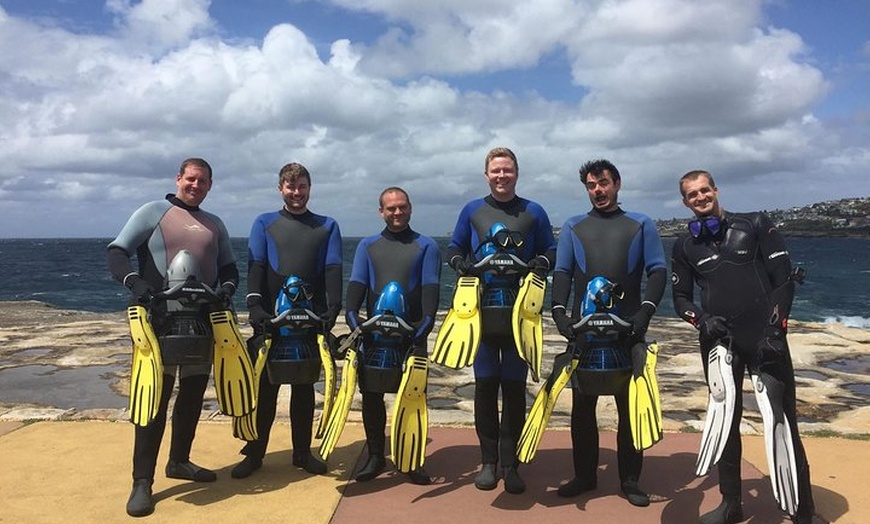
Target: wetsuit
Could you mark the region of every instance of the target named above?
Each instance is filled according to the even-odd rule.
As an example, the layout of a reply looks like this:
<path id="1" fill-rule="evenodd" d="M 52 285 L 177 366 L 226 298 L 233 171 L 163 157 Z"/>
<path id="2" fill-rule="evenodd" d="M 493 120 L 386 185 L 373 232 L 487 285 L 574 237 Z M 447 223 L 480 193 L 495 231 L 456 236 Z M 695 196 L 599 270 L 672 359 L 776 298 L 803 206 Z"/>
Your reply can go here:
<path id="1" fill-rule="evenodd" d="M 474 407 L 475 426 L 480 443 L 483 464 L 498 464 L 500 458 L 503 467 L 517 465 L 516 446 L 525 421 L 527 364 L 519 355 L 512 333 L 508 331 L 501 335 L 487 334 L 487 326 L 482 326 L 483 335 L 473 366 L 476 381 Z M 555 256 L 555 242 L 549 217 L 539 204 L 517 196 L 507 203 L 498 202 L 490 195 L 467 203 L 458 218 L 451 241 L 446 251 L 446 259 L 448 263 L 458 256 L 464 258 L 481 258 L 477 248 L 486 238 L 493 224 L 502 222 L 509 230 L 521 233 L 524 242 L 514 253 L 526 263 L 539 256 L 547 257 L 548 267 L 552 267 Z M 498 400 L 499 387 L 501 388 L 503 413 L 499 423 Z M 513 288 L 519 289 L 519 278 Z"/>
<path id="2" fill-rule="evenodd" d="M 134 212 L 117 237 L 108 245 L 107 260 L 110 273 L 129 288 L 136 278 L 145 279 L 155 291 L 164 289 L 167 270 L 173 258 L 182 248 L 190 251 L 198 263 L 202 281 L 215 289 L 221 284 L 231 284 L 232 289 L 237 288 L 239 276 L 226 227 L 218 217 L 196 207 L 188 206 L 169 193 L 164 200 L 147 203 Z M 202 408 L 203 398 L 211 368 L 210 364 L 180 366 L 179 390 L 173 410 L 170 460 L 179 463 L 189 462 L 189 454 Z M 175 382 L 176 367 L 164 367 L 163 385 L 158 415 L 145 427 L 136 426 L 133 460 L 133 479 L 153 479 L 161 440 L 165 429 L 168 405 Z M 131 258 L 134 254 L 138 259 L 138 271 L 132 268 Z"/>
<path id="3" fill-rule="evenodd" d="M 621 286 L 624 296 L 619 302 L 620 316 L 626 320 L 639 310 L 642 301 L 658 305 L 664 293 L 667 277 L 666 264 L 661 240 L 651 219 L 642 214 L 617 210 L 606 213 L 592 209 L 589 213 L 569 218 L 561 228 L 553 279 L 552 302 L 554 307 L 566 307 L 573 287 L 574 298 L 571 318 L 577 322 L 581 317 L 581 307 L 587 284 L 593 277 L 602 276 Z M 597 472 L 599 456 L 599 437 L 596 414 L 598 396 L 584 394 L 576 384 L 573 390 L 571 420 L 571 430 L 575 477 L 589 483 L 597 482 Z M 622 483 L 639 480 L 644 454 L 634 449 L 630 427 L 628 403 L 628 382 L 625 389 L 615 395 L 618 414 L 617 447 L 619 478 Z M 641 296 L 641 284 L 644 273 L 647 277 L 645 293 Z"/>
<path id="4" fill-rule="evenodd" d="M 745 370 L 766 372 L 784 384 L 783 411 L 791 427 L 798 475 L 799 514 L 812 515 L 814 509 L 809 476 L 809 467 L 797 428 L 794 371 L 785 335 L 794 292 L 794 283 L 790 281 L 792 266 L 784 240 L 764 213 L 725 213 L 724 235 L 695 238 L 687 233 L 680 236 L 673 247 L 672 262 L 672 287 L 675 310 L 680 317 L 696 326 L 707 315 L 723 317 L 732 335 L 732 370 L 738 390 L 743 382 Z M 721 493 L 726 497 L 741 497 L 740 467 L 742 449 L 739 429 L 743 404 L 742 394 L 735 398 L 735 413 L 727 442 L 718 465 Z M 706 377 L 708 354 L 718 341 L 699 336 L 702 360 Z M 778 339 L 778 351 L 765 350 L 770 346 L 762 343 L 769 337 Z M 700 288 L 700 306 L 694 302 L 694 284 Z"/>
<path id="5" fill-rule="evenodd" d="M 347 292 L 346 311 L 348 325 L 352 328 L 359 324 L 359 311 L 365 303 L 369 319 L 375 314 L 375 304 L 385 286 L 392 281 L 398 282 L 404 292 L 406 312 L 404 320 L 415 327 L 413 352 L 426 356 L 426 339 L 432 328 L 439 301 L 441 264 L 439 248 L 434 240 L 408 228 L 396 234 L 385 228 L 380 234 L 365 238 L 357 245 Z M 362 416 L 370 456 L 384 457 L 385 453 L 385 437 L 386 411 L 383 393 L 362 391 Z"/>
<path id="6" fill-rule="evenodd" d="M 247 301 L 249 308 L 256 304 L 274 314 L 275 301 L 287 277 L 294 274 L 311 287 L 313 311 L 325 319 L 332 326 L 340 308 L 342 288 L 342 249 L 339 225 L 331 218 L 307 211 L 299 216 L 283 210 L 265 213 L 257 217 L 252 225 L 248 246 L 249 263 Z M 310 455 L 315 394 L 313 384 L 295 384 L 291 386 L 290 414 L 293 458 L 301 461 Z M 280 385 L 270 383 L 267 373 L 263 373 L 260 380 L 257 407 L 257 440 L 247 443 L 241 453 L 250 457 L 261 459 L 265 454 L 275 416 Z M 257 331 L 262 326 L 253 326 Z"/>

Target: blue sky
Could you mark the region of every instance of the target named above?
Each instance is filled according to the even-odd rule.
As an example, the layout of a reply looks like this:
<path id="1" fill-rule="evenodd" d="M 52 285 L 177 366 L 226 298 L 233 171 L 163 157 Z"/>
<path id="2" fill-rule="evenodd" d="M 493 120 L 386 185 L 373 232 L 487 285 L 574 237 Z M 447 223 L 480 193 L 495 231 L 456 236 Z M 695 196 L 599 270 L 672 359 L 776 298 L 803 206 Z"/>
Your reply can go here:
<path id="1" fill-rule="evenodd" d="M 488 192 L 482 175 L 485 152 L 500 144 L 515 149 L 520 161 L 519 194 L 543 203 L 555 225 L 590 208 L 577 176 L 577 166 L 592 158 L 609 158 L 621 169 L 623 207 L 659 218 L 686 217 L 675 183 L 685 171 L 702 167 L 715 173 L 725 209 L 742 211 L 800 206 L 823 200 L 870 195 L 870 31 L 866 24 L 870 0 L 535 0 L 449 0 L 408 2 L 404 0 L 110 0 L 0 1 L 0 238 L 114 236 L 135 208 L 174 190 L 174 173 L 185 156 L 204 156 L 215 168 L 215 185 L 204 206 L 222 216 L 233 236 L 246 236 L 255 215 L 281 206 L 276 189 L 277 172 L 285 162 L 301 161 L 315 178 L 310 209 L 337 218 L 345 235 L 361 236 L 381 229 L 376 197 L 382 188 L 400 184 L 412 194 L 414 228 L 436 236 L 450 231 L 463 202 Z"/>

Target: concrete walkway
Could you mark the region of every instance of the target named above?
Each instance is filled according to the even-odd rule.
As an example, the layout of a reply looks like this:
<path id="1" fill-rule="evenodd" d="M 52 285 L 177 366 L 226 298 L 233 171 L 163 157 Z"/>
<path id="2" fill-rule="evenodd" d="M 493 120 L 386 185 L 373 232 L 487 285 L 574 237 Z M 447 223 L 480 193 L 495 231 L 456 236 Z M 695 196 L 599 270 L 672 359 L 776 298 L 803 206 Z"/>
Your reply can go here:
<path id="1" fill-rule="evenodd" d="M 199 428 L 192 455 L 193 462 L 217 470 L 218 481 L 208 485 L 168 479 L 162 475 L 168 449 L 162 449 L 154 486 L 157 511 L 146 520 L 153 522 L 275 522 L 312 524 L 393 523 L 411 519 L 414 523 L 496 522 L 502 524 L 552 521 L 658 523 L 696 523 L 698 515 L 719 504 L 716 475 L 695 479 L 693 472 L 700 434 L 667 433 L 664 440 L 647 452 L 641 484 L 654 499 L 649 508 L 634 508 L 618 493 L 614 433 L 602 432 L 598 490 L 574 499 L 559 499 L 554 490 L 571 475 L 569 432 L 556 429 L 546 432 L 536 461 L 520 469 L 529 489 L 520 496 L 506 494 L 501 487 L 485 493 L 472 486 L 480 458 L 473 427 L 431 427 L 426 468 L 436 481 L 430 486 L 415 486 L 393 470 L 368 483 L 347 482 L 365 458 L 361 425 L 349 424 L 336 451 L 330 456 L 330 473 L 316 478 L 292 466 L 287 423 L 276 423 L 264 467 L 249 479 L 233 480 L 228 473 L 239 460 L 240 443 L 232 438 L 229 423 L 202 421 Z M 90 421 L 67 422 L 46 421 L 34 423 L 0 422 L 0 490 L 4 498 L 0 522 L 114 522 L 129 520 L 124 509 L 129 489 L 133 430 L 128 422 Z M 870 494 L 862 481 L 870 464 L 870 442 L 842 439 L 806 438 L 819 523 L 870 523 Z M 765 524 L 788 522 L 773 502 L 761 437 L 749 436 L 744 437 L 744 508 L 748 523 Z"/>

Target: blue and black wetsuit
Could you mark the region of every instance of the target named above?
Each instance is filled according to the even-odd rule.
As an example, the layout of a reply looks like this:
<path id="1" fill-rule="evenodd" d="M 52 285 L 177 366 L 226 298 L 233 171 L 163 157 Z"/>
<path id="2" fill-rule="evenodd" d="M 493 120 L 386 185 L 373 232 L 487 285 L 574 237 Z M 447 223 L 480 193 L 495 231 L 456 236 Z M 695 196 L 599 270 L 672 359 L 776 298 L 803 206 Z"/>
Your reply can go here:
<path id="1" fill-rule="evenodd" d="M 732 368 L 736 385 L 740 389 L 746 369 L 753 371 L 762 370 L 784 384 L 783 411 L 792 429 L 792 439 L 798 472 L 799 515 L 812 515 L 814 509 L 807 458 L 797 430 L 794 370 L 785 336 L 785 330 L 794 294 L 794 283 L 790 281 L 792 266 L 785 242 L 768 217 L 762 213 L 724 213 L 725 235 L 695 238 L 687 233 L 680 236 L 674 245 L 672 256 L 672 285 L 674 305 L 678 316 L 696 326 L 706 314 L 725 318 L 731 336 Z M 735 398 L 735 413 L 727 442 L 718 465 L 721 494 L 728 497 L 740 497 L 742 488 L 740 466 L 742 451 L 739 429 L 743 404 L 742 394 Z M 707 357 L 718 341 L 699 336 L 699 340 L 705 374 L 707 370 Z M 765 337 L 772 334 L 780 339 L 782 351 L 759 350 Z M 694 302 L 694 290 L 696 283 L 700 291 L 700 305 Z M 771 322 L 774 317 L 779 319 L 774 326 Z"/>
<path id="2" fill-rule="evenodd" d="M 662 243 L 652 220 L 644 215 L 619 209 L 606 213 L 593 209 L 589 213 L 569 218 L 561 228 L 553 278 L 552 301 L 554 307 L 566 307 L 572 291 L 574 296 L 571 317 L 575 320 L 581 319 L 581 307 L 587 284 L 593 277 L 602 276 L 621 287 L 625 295 L 619 303 L 621 317 L 627 319 L 637 312 L 643 301 L 658 305 L 664 293 L 667 277 L 666 265 Z M 596 480 L 599 457 L 599 437 L 596 414 L 598 395 L 584 395 L 579 388 L 574 387 L 571 426 L 575 477 L 591 484 Z M 617 436 L 619 477 L 622 482 L 639 480 L 644 454 L 635 450 L 632 441 L 628 405 L 628 382 L 625 390 L 615 395 L 618 414 L 618 429 Z M 645 274 L 647 278 L 645 293 L 641 297 L 641 284 Z"/>
<path id="3" fill-rule="evenodd" d="M 502 466 L 516 466 L 516 444 L 525 421 L 527 364 L 519 355 L 510 330 L 501 335 L 487 334 L 487 327 L 483 326 L 484 333 L 474 362 L 475 386 L 475 424 L 481 447 L 483 464 L 496 464 L 501 460 Z M 451 241 L 446 251 L 446 261 L 450 262 L 454 257 L 473 258 L 479 256 L 478 249 L 495 223 L 502 223 L 511 231 L 522 233 L 523 243 L 514 253 L 527 263 L 538 256 L 547 257 L 549 267 L 553 267 L 556 245 L 548 215 L 539 204 L 518 196 L 507 202 L 499 202 L 489 195 L 469 202 L 462 210 L 456 224 Z M 499 423 L 498 398 L 501 387 L 503 412 Z M 519 289 L 519 278 L 514 286 Z"/>
<path id="4" fill-rule="evenodd" d="M 107 261 L 109 270 L 115 279 L 130 287 L 134 276 L 146 280 L 154 290 L 164 289 L 167 270 L 175 255 L 183 249 L 188 250 L 197 261 L 203 282 L 216 289 L 223 284 L 231 284 L 232 289 L 238 286 L 239 275 L 226 228 L 218 217 L 197 207 L 190 207 L 170 193 L 165 199 L 148 203 L 139 208 L 129 219 L 117 237 L 107 247 Z M 189 454 L 202 408 L 203 398 L 212 364 L 179 366 L 179 389 L 173 412 L 170 460 L 181 463 L 189 462 Z M 153 479 L 160 445 L 165 428 L 168 405 L 174 387 L 176 368 L 164 368 L 163 386 L 158 414 L 146 427 L 135 426 L 135 438 L 133 464 L 133 479 Z M 139 270 L 133 270 L 131 258 L 135 254 Z"/>
<path id="5" fill-rule="evenodd" d="M 426 354 L 426 338 L 432 329 L 439 302 L 441 262 L 439 248 L 434 240 L 408 228 L 396 234 L 385 228 L 380 234 L 365 238 L 357 245 L 347 292 L 346 311 L 348 325 L 353 326 L 359 323 L 359 312 L 364 303 L 369 319 L 375 314 L 375 304 L 386 284 L 396 281 L 404 291 L 406 312 L 405 320 L 415 327 L 414 351 Z M 385 456 L 385 436 L 386 412 L 383 393 L 362 391 L 362 415 L 370 456 Z"/>
<path id="6" fill-rule="evenodd" d="M 249 257 L 247 302 L 249 307 L 255 303 L 263 305 L 266 310 L 274 312 L 275 301 L 288 275 L 295 275 L 311 286 L 313 311 L 317 314 L 334 319 L 340 309 L 342 288 L 342 250 L 339 226 L 333 219 L 310 212 L 295 215 L 283 210 L 265 213 L 257 217 L 252 225 L 248 246 Z M 290 416 L 294 459 L 304 459 L 310 452 L 314 411 L 314 384 L 291 385 Z M 260 379 L 257 407 L 257 422 L 258 440 L 246 444 L 241 454 L 262 459 L 267 448 L 271 426 L 275 417 L 279 385 L 272 384 L 264 372 Z"/>

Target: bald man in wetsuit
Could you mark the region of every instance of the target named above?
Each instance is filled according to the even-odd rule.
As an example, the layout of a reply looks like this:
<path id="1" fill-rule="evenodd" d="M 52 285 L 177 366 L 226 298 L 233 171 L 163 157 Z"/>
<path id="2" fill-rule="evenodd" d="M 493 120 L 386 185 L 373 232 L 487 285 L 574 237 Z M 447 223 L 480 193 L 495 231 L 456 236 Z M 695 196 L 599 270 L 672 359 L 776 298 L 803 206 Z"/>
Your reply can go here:
<path id="1" fill-rule="evenodd" d="M 719 205 L 717 188 L 710 172 L 695 170 L 680 178 L 680 189 L 684 204 L 696 215 L 674 245 L 672 256 L 672 286 L 674 306 L 678 315 L 698 329 L 701 353 L 706 375 L 709 354 L 721 339 L 730 336 L 731 367 L 737 391 L 732 422 L 724 450 L 718 464 L 722 504 L 700 518 L 703 524 L 735 523 L 743 520 L 740 467 L 742 450 L 739 429 L 743 404 L 741 390 L 745 371 L 758 375 L 763 372 L 782 388 L 781 408 L 792 429 L 791 438 L 797 470 L 798 507 L 793 518 L 794 522 L 811 523 L 814 510 L 808 463 L 797 427 L 794 371 L 786 338 L 788 320 L 794 295 L 795 280 L 785 241 L 764 213 L 728 213 Z M 694 288 L 697 283 L 701 304 L 694 303 Z"/>
<path id="2" fill-rule="evenodd" d="M 439 247 L 433 239 L 414 231 L 409 225 L 412 208 L 408 194 L 398 186 L 384 189 L 379 198 L 379 212 L 386 225 L 379 234 L 364 238 L 357 246 L 347 291 L 346 314 L 348 326 L 354 330 L 361 322 L 359 313 L 364 304 L 369 318 L 374 316 L 376 303 L 382 290 L 391 282 L 397 282 L 403 291 L 406 311 L 404 320 L 415 327 L 411 351 L 422 356 L 427 356 L 427 338 L 433 327 L 439 301 L 441 264 Z M 373 479 L 385 469 L 385 437 L 386 411 L 383 393 L 363 390 L 362 395 L 362 415 L 369 455 L 366 463 L 354 479 L 363 482 Z M 431 483 L 431 479 L 422 467 L 408 473 L 413 484 L 426 485 Z"/>
<path id="3" fill-rule="evenodd" d="M 274 318 L 274 304 L 281 288 L 288 276 L 296 275 L 311 288 L 313 311 L 324 319 L 326 332 L 333 327 L 341 306 L 342 280 L 342 257 L 341 236 L 338 224 L 332 218 L 313 213 L 308 208 L 311 185 L 311 175 L 305 167 L 298 163 L 289 163 L 280 169 L 278 187 L 284 204 L 281 210 L 262 214 L 256 218 L 252 226 L 249 241 L 248 293 L 246 298 L 250 321 L 256 332 L 261 332 L 265 324 Z M 315 397 L 313 384 L 291 384 L 290 416 L 293 453 L 292 464 L 312 474 L 325 474 L 327 465 L 316 459 L 310 451 Z M 274 421 L 280 384 L 272 384 L 267 373 L 261 373 L 257 404 L 257 440 L 247 443 L 241 452 L 246 457 L 230 471 L 233 478 L 246 478 L 261 467 L 268 443 L 271 427 Z"/>
<path id="4" fill-rule="evenodd" d="M 569 218 L 561 228 L 552 288 L 553 317 L 560 333 L 571 342 L 576 337 L 571 326 L 581 319 L 581 306 L 588 282 L 597 275 L 619 285 L 625 295 L 619 303 L 621 315 L 634 326 L 628 347 L 643 341 L 650 321 L 663 296 L 667 278 L 666 263 L 662 244 L 652 219 L 639 213 L 627 212 L 619 208 L 618 195 L 621 185 L 621 176 L 615 165 L 604 159 L 586 162 L 580 169 L 580 176 L 593 207 L 588 213 Z M 572 497 L 597 488 L 597 473 L 599 454 L 599 436 L 596 417 L 597 395 L 585 394 L 576 383 L 572 391 L 571 431 L 575 477 L 557 489 L 561 497 Z M 650 498 L 638 485 L 643 463 L 643 453 L 634 449 L 629 418 L 628 387 L 627 381 L 623 390 L 614 395 L 618 412 L 617 449 L 618 469 L 622 492 L 633 506 L 647 506 Z M 573 307 L 569 315 L 566 307 L 573 288 Z M 646 274 L 646 290 L 641 295 L 641 284 Z"/>

